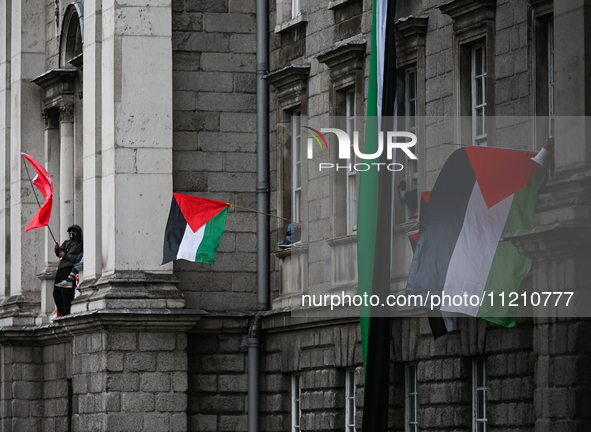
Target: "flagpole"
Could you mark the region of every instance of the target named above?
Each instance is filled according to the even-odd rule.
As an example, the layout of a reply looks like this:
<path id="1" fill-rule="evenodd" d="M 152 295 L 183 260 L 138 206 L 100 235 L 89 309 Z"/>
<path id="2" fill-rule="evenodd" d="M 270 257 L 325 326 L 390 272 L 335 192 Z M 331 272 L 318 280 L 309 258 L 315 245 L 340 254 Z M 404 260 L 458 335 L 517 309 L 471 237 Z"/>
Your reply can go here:
<path id="1" fill-rule="evenodd" d="M 24 163 L 27 174 L 36 200 L 39 207 L 41 209 L 41 205 L 36 193 L 30 174 L 28 170 L 28 167 L 26 163 L 23 158 L 23 163 Z M 47 227 L 49 231 L 52 238 L 57 245 L 58 243 L 53 234 L 48 224 Z"/>
<path id="2" fill-rule="evenodd" d="M 281 217 L 267 213 L 239 206 L 232 204 L 228 203 L 226 203 L 232 207 L 238 208 L 249 211 L 265 215 L 279 219 L 287 221 L 291 223 L 297 223 L 293 221 L 292 220 Z"/>

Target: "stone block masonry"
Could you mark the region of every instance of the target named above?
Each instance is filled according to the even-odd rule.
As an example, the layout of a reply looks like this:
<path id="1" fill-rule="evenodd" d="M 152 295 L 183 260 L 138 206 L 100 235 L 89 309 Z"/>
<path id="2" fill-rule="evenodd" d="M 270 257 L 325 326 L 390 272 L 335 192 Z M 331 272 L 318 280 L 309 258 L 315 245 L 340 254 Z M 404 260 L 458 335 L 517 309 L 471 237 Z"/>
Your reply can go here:
<path id="1" fill-rule="evenodd" d="M 256 207 L 256 136 L 255 29 L 255 3 L 250 1 L 210 0 L 173 1 L 172 27 L 173 57 L 173 116 L 173 191 L 227 202 L 250 208 Z M 236 310 L 250 310 L 256 302 L 255 288 L 252 281 L 255 277 L 256 245 L 256 214 L 231 210 L 228 216 L 225 233 L 214 266 L 175 262 L 174 273 L 180 280 L 179 289 L 184 293 L 187 307 L 213 311 Z"/>
<path id="2" fill-rule="evenodd" d="M 133 332 L 125 331 L 76 335 L 73 340 L 73 354 L 72 375 L 74 408 L 72 418 L 74 430 L 145 431 L 187 431 L 187 390 L 188 384 L 186 344 L 186 335 L 182 333 Z"/>

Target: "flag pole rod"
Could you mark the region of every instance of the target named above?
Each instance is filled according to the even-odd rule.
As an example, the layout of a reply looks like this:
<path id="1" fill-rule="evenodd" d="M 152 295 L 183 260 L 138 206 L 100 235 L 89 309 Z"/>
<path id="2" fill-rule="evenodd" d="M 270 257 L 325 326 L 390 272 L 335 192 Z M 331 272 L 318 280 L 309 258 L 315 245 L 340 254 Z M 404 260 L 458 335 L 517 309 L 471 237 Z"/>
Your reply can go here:
<path id="1" fill-rule="evenodd" d="M 23 161 L 29 180 L 31 184 L 32 189 L 39 208 L 41 208 L 41 205 L 36 193 L 29 171 L 28 172 L 28 167 L 26 163 L 23 158 Z M 58 243 L 53 234 L 48 224 L 47 227 L 49 231 L 51 236 L 56 244 Z"/>
<path id="2" fill-rule="evenodd" d="M 239 208 L 245 210 L 261 214 L 265 215 L 279 219 L 287 221 L 291 223 L 295 223 L 294 221 L 281 217 L 267 213 L 262 212 L 244 207 L 231 204 L 227 203 L 232 207 Z"/>

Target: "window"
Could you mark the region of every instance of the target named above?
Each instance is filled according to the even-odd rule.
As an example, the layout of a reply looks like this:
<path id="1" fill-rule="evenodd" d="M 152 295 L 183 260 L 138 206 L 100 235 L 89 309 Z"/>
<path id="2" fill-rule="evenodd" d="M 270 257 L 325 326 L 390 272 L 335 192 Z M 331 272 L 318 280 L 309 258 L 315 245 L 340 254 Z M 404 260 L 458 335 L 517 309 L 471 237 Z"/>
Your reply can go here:
<path id="1" fill-rule="evenodd" d="M 301 112 L 299 111 L 294 111 L 291 117 L 292 131 L 292 220 L 297 223 L 300 222 L 301 214 L 302 179 L 301 178 L 302 169 L 301 128 Z"/>
<path id="2" fill-rule="evenodd" d="M 405 112 L 405 131 L 417 134 L 417 85 L 417 67 L 411 67 L 405 70 L 405 91 L 404 96 Z M 416 159 L 411 159 L 405 155 L 405 164 L 404 162 L 405 172 L 406 190 L 411 191 L 418 188 L 418 167 Z M 406 220 L 411 219 L 415 213 L 409 206 L 405 206 Z"/>
<path id="3" fill-rule="evenodd" d="M 356 158 L 353 147 L 354 140 L 353 139 L 355 129 L 356 131 L 355 114 L 355 93 L 353 89 L 346 92 L 346 132 L 351 139 L 350 146 L 351 159 L 347 160 L 346 200 L 347 204 L 347 234 L 354 234 L 357 230 L 357 190 L 356 171 L 353 169 L 356 162 Z"/>
<path id="4" fill-rule="evenodd" d="M 405 373 L 405 395 L 406 403 L 405 426 L 405 432 L 418 432 L 417 410 L 418 412 L 417 393 L 418 384 L 417 377 L 417 367 L 416 363 L 406 364 Z"/>
<path id="5" fill-rule="evenodd" d="M 554 104 L 554 35 L 553 20 L 551 16 L 547 23 L 548 40 L 547 41 L 548 48 L 547 52 L 548 60 L 548 78 L 547 82 L 548 88 L 548 106 L 549 126 L 548 135 L 553 136 L 554 117 L 555 113 Z"/>
<path id="6" fill-rule="evenodd" d="M 471 56 L 472 64 L 471 81 L 472 89 L 471 93 L 472 97 L 472 145 L 486 145 L 487 139 L 486 117 L 487 97 L 487 87 L 486 83 L 487 79 L 486 47 L 483 43 L 472 47 L 472 52 Z"/>
<path id="7" fill-rule="evenodd" d="M 297 17 L 297 16 L 301 15 L 301 0 L 291 0 L 291 4 L 292 8 L 291 15 L 292 19 Z"/>
<path id="8" fill-rule="evenodd" d="M 301 393 L 300 380 L 301 374 L 292 374 L 291 391 L 291 399 L 292 421 L 292 425 L 291 432 L 300 432 L 301 409 L 300 402 Z"/>
<path id="9" fill-rule="evenodd" d="M 345 422 L 346 432 L 355 432 L 355 417 L 356 413 L 355 400 L 355 369 L 347 369 L 345 377 L 345 409 L 345 418 L 346 418 Z"/>
<path id="10" fill-rule="evenodd" d="M 486 403 L 487 397 L 487 385 L 486 360 L 481 358 L 473 360 L 473 432 L 486 432 L 487 430 Z"/>

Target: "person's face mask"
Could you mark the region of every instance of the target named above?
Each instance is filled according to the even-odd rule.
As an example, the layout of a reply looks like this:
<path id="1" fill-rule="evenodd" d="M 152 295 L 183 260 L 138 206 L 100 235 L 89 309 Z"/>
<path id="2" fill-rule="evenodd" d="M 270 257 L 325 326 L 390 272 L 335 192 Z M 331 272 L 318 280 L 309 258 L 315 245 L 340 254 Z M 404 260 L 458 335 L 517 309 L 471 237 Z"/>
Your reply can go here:
<path id="1" fill-rule="evenodd" d="M 76 232 L 70 231 L 69 234 L 70 238 L 72 239 L 76 237 Z"/>

